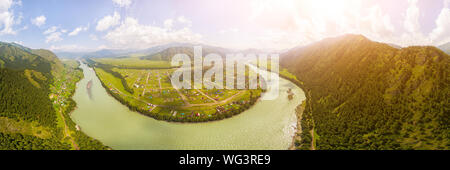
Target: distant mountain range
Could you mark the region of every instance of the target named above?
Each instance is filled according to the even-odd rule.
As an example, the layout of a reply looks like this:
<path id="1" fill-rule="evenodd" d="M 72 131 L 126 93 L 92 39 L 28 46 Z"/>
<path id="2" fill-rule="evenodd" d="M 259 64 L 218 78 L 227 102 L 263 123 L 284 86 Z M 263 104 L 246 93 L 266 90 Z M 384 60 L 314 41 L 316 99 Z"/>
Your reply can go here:
<path id="1" fill-rule="evenodd" d="M 315 139 L 316 149 L 449 149 L 449 107 L 450 81 L 449 56 L 435 47 L 419 47 L 395 48 L 388 44 L 374 42 L 361 35 L 348 35 L 339 37 L 325 39 L 307 46 L 293 49 L 281 56 L 281 65 L 297 76 L 299 80 L 303 82 L 302 86 L 308 98 L 302 122 L 302 148 L 311 149 L 311 142 Z"/>
<path id="2" fill-rule="evenodd" d="M 147 59 L 151 60 L 158 59 L 166 60 L 172 57 L 176 54 L 185 52 L 189 55 L 193 53 L 193 46 L 201 46 L 203 49 L 203 54 L 215 53 L 219 53 L 220 55 L 224 55 L 227 53 L 240 53 L 247 54 L 252 53 L 256 54 L 265 53 L 278 53 L 288 51 L 284 50 L 279 51 L 271 50 L 256 49 L 254 48 L 242 50 L 229 49 L 220 47 L 201 44 L 181 43 L 168 43 L 170 44 L 160 45 L 156 46 L 145 49 L 137 50 L 125 50 L 105 49 L 93 52 L 56 52 L 56 55 L 61 58 L 80 58 L 84 57 L 95 58 L 118 58 L 129 57 L 132 55 L 137 54 L 141 56 L 140 59 Z M 171 55 L 170 57 L 166 55 Z"/>

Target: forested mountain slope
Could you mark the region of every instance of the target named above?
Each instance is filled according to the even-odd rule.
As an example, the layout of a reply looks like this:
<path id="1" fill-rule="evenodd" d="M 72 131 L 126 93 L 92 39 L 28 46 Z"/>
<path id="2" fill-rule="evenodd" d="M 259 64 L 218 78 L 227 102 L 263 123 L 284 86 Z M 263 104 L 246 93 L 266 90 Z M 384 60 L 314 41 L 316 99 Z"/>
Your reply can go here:
<path id="1" fill-rule="evenodd" d="M 308 99 L 302 122 L 302 148 L 308 150 L 311 146 L 311 140 L 315 140 L 316 149 L 449 149 L 449 144 L 450 84 L 449 71 L 449 55 L 434 47 L 411 47 L 400 49 L 394 48 L 387 44 L 373 42 L 360 35 L 348 35 L 339 37 L 326 39 L 302 48 L 296 48 L 282 55 L 280 64 L 298 77 L 303 83 L 303 88 L 308 95 Z"/>
<path id="2" fill-rule="evenodd" d="M 4 116 L 10 118 L 31 121 L 37 121 L 41 124 L 48 126 L 54 126 L 56 117 L 49 96 L 50 91 L 48 87 L 52 81 L 53 77 L 51 73 L 52 69 L 52 64 L 49 60 L 32 53 L 26 49 L 9 43 L 0 43 L 0 63 L 2 63 L 0 68 L 1 72 L 0 77 L 0 96 L 1 100 L 0 107 L 0 116 Z"/>
<path id="3" fill-rule="evenodd" d="M 77 149 L 107 149 L 101 143 L 87 136 L 80 131 L 72 130 L 75 133 L 69 134 L 69 130 L 63 128 L 68 124 L 73 125 L 68 128 L 75 129 L 74 125 L 69 118 L 68 113 L 77 105 L 70 98 L 75 88 L 75 84 L 82 76 L 81 70 L 74 68 L 65 66 L 51 51 L 45 50 L 35 50 L 12 43 L 6 43 L 0 42 L 0 150 L 41 149 L 47 150 L 52 149 L 70 149 L 74 147 Z M 71 146 L 70 137 L 77 142 L 78 146 Z"/>

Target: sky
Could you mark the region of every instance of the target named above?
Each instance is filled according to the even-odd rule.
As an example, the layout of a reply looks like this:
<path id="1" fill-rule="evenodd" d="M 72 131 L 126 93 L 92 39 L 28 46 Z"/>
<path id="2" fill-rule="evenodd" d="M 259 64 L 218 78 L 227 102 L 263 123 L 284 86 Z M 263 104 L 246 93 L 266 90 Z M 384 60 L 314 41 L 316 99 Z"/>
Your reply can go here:
<path id="1" fill-rule="evenodd" d="M 143 49 L 158 45 L 176 42 L 199 43 L 236 49 L 256 48 L 260 49 L 281 50 L 309 44 L 326 38 L 350 33 L 355 34 L 361 34 L 375 41 L 397 44 L 401 46 L 422 45 L 439 45 L 450 42 L 450 0 L 289 0 L 131 0 L 0 0 L 0 41 L 9 42 L 15 42 L 31 48 L 42 48 L 57 51 L 67 51 L 72 52 L 93 51 L 104 49 Z"/>

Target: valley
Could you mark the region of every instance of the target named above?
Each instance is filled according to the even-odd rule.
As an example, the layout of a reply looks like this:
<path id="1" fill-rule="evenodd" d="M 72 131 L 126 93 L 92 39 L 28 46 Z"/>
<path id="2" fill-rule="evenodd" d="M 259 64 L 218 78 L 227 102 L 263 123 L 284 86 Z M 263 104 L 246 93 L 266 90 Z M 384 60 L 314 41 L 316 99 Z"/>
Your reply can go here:
<path id="1" fill-rule="evenodd" d="M 72 120 L 81 127 L 82 131 L 113 149 L 122 150 L 122 149 L 141 150 L 179 150 L 202 149 L 224 150 L 228 149 L 245 150 L 259 150 L 263 149 L 274 150 L 281 150 L 288 149 L 292 144 L 292 138 L 295 133 L 297 116 L 295 114 L 295 109 L 305 98 L 302 90 L 297 86 L 285 79 L 280 79 L 280 95 L 277 100 L 263 101 L 259 100 L 249 109 L 238 115 L 223 120 L 198 123 L 179 123 L 164 121 L 160 121 L 155 119 L 131 110 L 109 94 L 108 90 L 103 87 L 101 82 L 95 71 L 90 69 L 87 65 L 81 64 L 84 74 L 84 79 L 77 84 L 77 89 L 73 98 L 77 104 L 77 108 L 71 115 Z M 289 100 L 286 91 L 291 88 L 294 95 L 293 100 Z M 86 86 L 91 81 L 92 98 L 89 97 Z"/>

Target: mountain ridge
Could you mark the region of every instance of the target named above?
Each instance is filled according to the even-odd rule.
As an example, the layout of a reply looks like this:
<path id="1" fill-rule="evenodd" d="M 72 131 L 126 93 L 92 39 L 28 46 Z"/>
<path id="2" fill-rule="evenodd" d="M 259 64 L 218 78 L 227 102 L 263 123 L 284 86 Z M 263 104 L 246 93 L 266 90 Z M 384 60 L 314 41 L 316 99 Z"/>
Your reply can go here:
<path id="1" fill-rule="evenodd" d="M 312 137 L 310 131 L 314 130 L 320 135 L 320 139 L 316 141 L 318 149 L 443 149 L 448 148 L 448 115 L 446 116 L 444 111 L 436 108 L 449 108 L 445 94 L 449 93 L 448 82 L 449 84 L 448 74 L 449 56 L 435 47 L 429 46 L 415 46 L 398 49 L 386 44 L 372 41 L 361 35 L 346 35 L 341 37 L 328 38 L 304 47 L 294 49 L 282 55 L 280 63 L 304 83 L 303 88 L 306 93 L 310 93 L 302 122 L 302 147 L 306 150 L 310 145 Z"/>

